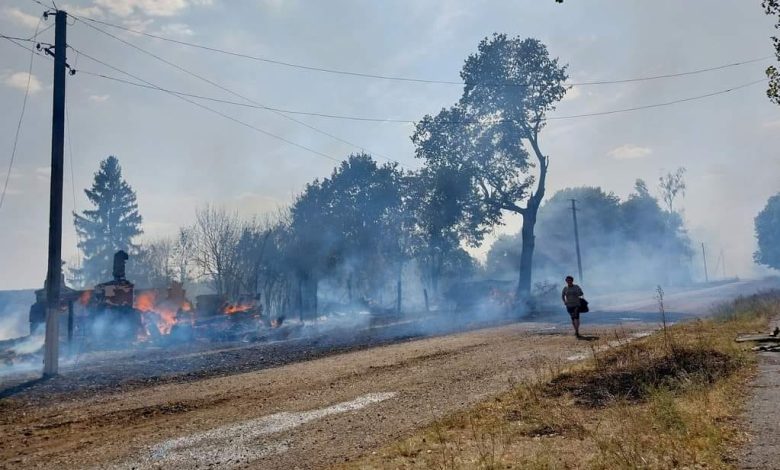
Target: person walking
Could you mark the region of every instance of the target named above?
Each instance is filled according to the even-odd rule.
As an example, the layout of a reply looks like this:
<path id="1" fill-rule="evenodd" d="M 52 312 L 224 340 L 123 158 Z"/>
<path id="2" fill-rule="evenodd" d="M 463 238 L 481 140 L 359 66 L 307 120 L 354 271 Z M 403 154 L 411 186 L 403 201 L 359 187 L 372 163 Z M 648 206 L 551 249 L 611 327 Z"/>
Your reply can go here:
<path id="1" fill-rule="evenodd" d="M 562 293 L 562 300 L 571 318 L 572 324 L 574 328 L 576 337 L 580 338 L 581 336 L 579 332 L 580 320 L 580 312 L 581 300 L 584 294 L 581 288 L 576 284 L 574 284 L 574 278 L 570 275 L 565 278 L 566 284 L 563 288 Z"/>

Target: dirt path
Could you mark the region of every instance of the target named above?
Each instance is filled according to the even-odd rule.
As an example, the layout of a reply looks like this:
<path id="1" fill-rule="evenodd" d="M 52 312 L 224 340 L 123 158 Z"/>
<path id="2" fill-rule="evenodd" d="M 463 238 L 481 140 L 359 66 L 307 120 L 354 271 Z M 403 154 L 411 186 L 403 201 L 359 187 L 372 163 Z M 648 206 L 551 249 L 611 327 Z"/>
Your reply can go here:
<path id="1" fill-rule="evenodd" d="M 739 468 L 746 469 L 780 469 L 780 428 L 778 414 L 778 404 L 780 404 L 780 353 L 774 352 L 759 352 L 759 374 L 751 386 L 752 393 L 747 405 L 745 420 L 747 422 L 750 441 L 742 451 L 739 462 Z M 772 322 L 772 328 L 776 325 L 780 326 L 780 318 Z"/>
<path id="2" fill-rule="evenodd" d="M 565 361 L 567 357 L 588 352 L 590 344 L 563 335 L 533 335 L 516 325 L 368 349 L 255 372 L 182 383 L 173 383 L 115 393 L 106 392 L 41 407 L 27 406 L 3 410 L 0 420 L 0 468 L 191 468 L 193 462 L 225 468 L 241 467 L 266 468 L 318 468 L 352 459 L 437 418 L 507 389 L 512 381 L 527 379 L 543 372 L 551 361 Z"/>

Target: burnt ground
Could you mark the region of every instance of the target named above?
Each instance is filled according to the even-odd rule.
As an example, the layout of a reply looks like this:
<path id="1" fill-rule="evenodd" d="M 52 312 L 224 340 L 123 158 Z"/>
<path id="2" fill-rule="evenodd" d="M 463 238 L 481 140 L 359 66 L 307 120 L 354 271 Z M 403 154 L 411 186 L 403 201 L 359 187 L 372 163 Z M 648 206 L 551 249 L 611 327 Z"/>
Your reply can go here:
<path id="1" fill-rule="evenodd" d="M 587 356 L 595 345 L 570 337 L 567 316 L 558 314 L 546 317 L 547 323 L 528 322 L 490 328 L 475 322 L 454 322 L 452 318 L 428 319 L 373 328 L 334 330 L 328 335 L 261 343 L 198 344 L 168 349 L 151 348 L 135 351 L 107 351 L 89 354 L 74 365 L 63 368 L 61 377 L 41 382 L 33 374 L 1 379 L 0 418 L 0 468 L 191 468 L 194 461 L 203 466 L 267 468 L 320 468 L 363 455 L 428 423 L 507 389 L 514 382 L 539 377 L 553 362 Z M 651 293 L 619 305 L 614 299 L 591 298 L 591 305 L 610 306 L 583 316 L 583 330 L 609 340 L 620 327 L 624 334 L 656 327 L 659 319 Z M 743 282 L 668 295 L 668 308 L 682 319 L 707 312 L 711 304 L 768 287 L 766 283 Z M 462 328 L 474 331 L 444 335 Z"/>
<path id="2" fill-rule="evenodd" d="M 124 386 L 46 397 L 34 388 L 19 394 L 0 414 L 0 468 L 192 468 L 195 461 L 205 468 L 320 468 L 357 458 L 440 417 L 455 412 L 508 389 L 518 381 L 541 377 L 554 362 L 565 361 L 568 355 L 588 352 L 591 344 L 576 340 L 572 335 L 528 333 L 526 325 L 517 324 L 446 336 L 434 337 L 343 353 L 251 372 L 140 386 Z"/>
<path id="3" fill-rule="evenodd" d="M 266 369 L 338 354 L 423 338 L 511 323 L 513 319 L 492 320 L 488 322 L 455 322 L 439 316 L 421 320 L 369 327 L 351 328 L 313 328 L 302 337 L 270 341 L 219 343 L 202 342 L 169 347 L 147 347 L 130 350 L 102 351 L 93 352 L 63 366 L 59 376 L 44 381 L 37 372 L 0 377 L 0 400 L 0 409 L 23 406 L 34 406 L 44 400 L 87 397 L 100 392 L 119 389 L 128 390 L 170 383 L 181 383 Z M 535 322 L 524 324 L 524 331 L 551 331 L 554 327 L 549 324 Z"/>

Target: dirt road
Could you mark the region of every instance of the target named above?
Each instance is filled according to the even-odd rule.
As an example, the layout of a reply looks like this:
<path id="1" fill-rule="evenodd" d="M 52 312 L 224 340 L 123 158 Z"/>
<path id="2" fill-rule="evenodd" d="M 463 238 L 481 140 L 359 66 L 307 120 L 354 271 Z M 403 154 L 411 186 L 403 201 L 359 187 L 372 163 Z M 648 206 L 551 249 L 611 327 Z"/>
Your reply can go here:
<path id="1" fill-rule="evenodd" d="M 191 468 L 193 462 L 225 468 L 249 466 L 256 468 L 316 468 L 352 459 L 440 416 L 507 389 L 513 381 L 526 379 L 545 371 L 549 362 L 587 351 L 588 344 L 563 335 L 528 335 L 526 325 L 516 325 L 369 349 L 261 371 L 184 383 L 168 384 L 118 393 L 105 392 L 51 405 L 4 409 L 0 421 L 0 435 L 4 436 L 0 459 L 4 468 Z"/>
<path id="2" fill-rule="evenodd" d="M 230 349 L 155 359 L 155 367 L 192 356 L 198 360 L 194 374 L 171 367 L 171 374 L 148 382 L 118 380 L 127 364 L 130 376 L 149 360 L 111 364 L 110 356 L 75 377 L 63 376 L 60 388 L 34 384 L 29 390 L 21 388 L 0 403 L 0 468 L 193 468 L 196 464 L 201 468 L 322 468 L 364 455 L 426 423 L 507 389 L 513 382 L 537 377 L 553 364 L 587 356 L 594 343 L 580 341 L 549 326 L 544 334 L 539 323 L 520 323 L 506 326 L 404 342 L 359 350 L 345 349 L 338 354 L 312 359 L 304 354 L 297 362 L 278 362 L 236 370 L 223 364 L 242 364 L 270 352 L 273 345 Z M 703 311 L 700 299 L 714 302 L 769 286 L 756 284 L 736 284 L 675 299 L 674 313 L 693 315 Z M 646 329 L 659 320 L 652 312 L 652 293 L 646 299 L 634 298 L 631 305 L 617 305 L 612 314 L 629 319 L 623 334 Z M 614 325 L 598 328 L 595 323 L 613 323 L 606 312 L 586 318 L 586 332 L 598 332 L 602 343 L 614 338 Z M 101 385 L 81 390 L 92 378 Z"/>

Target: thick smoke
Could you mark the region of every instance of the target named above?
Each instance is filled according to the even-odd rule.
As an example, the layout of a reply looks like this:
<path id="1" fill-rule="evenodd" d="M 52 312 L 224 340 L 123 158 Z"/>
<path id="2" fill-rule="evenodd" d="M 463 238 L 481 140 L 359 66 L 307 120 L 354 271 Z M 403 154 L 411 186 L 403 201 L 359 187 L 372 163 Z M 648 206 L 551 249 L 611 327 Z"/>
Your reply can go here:
<path id="1" fill-rule="evenodd" d="M 10 339 L 21 337 L 29 334 L 28 314 L 30 306 L 34 300 L 34 295 L 32 291 L 26 290 L 8 291 L 0 292 L 0 341 Z"/>
<path id="2" fill-rule="evenodd" d="M 629 288 L 651 288 L 656 285 L 672 286 L 691 283 L 691 244 L 679 214 L 662 209 L 655 198 L 648 193 L 643 183 L 638 182 L 636 191 L 624 200 L 599 188 L 587 187 L 567 189 L 557 192 L 541 207 L 537 224 L 534 278 L 539 283 L 549 282 L 560 284 L 564 276 L 570 274 L 577 276 L 577 262 L 571 200 L 576 199 L 577 216 L 584 281 L 592 289 L 608 292 Z M 487 271 L 490 276 L 506 279 L 514 278 L 521 247 L 520 236 L 500 237 L 488 254 Z"/>

